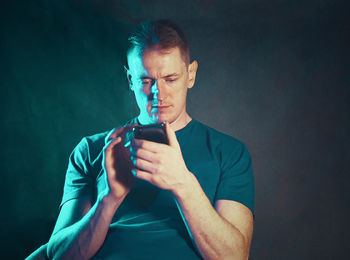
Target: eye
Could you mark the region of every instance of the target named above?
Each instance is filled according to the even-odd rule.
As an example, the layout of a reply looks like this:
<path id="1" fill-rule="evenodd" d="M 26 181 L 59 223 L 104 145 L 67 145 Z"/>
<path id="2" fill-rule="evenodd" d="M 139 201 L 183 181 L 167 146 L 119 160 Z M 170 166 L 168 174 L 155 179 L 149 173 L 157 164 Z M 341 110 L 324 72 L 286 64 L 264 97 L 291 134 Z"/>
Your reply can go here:
<path id="1" fill-rule="evenodd" d="M 169 83 L 175 82 L 177 79 L 175 78 L 168 78 L 165 80 Z"/>
<path id="2" fill-rule="evenodd" d="M 153 84 L 153 80 L 149 79 L 142 79 L 142 84 L 146 86 L 152 85 Z"/>

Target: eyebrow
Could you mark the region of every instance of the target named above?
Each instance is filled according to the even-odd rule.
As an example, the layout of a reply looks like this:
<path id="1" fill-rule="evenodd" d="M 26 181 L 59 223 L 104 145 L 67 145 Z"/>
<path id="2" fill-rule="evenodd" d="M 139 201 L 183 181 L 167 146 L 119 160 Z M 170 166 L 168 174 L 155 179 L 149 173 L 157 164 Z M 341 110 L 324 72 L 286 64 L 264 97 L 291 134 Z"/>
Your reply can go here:
<path id="1" fill-rule="evenodd" d="M 169 74 L 162 77 L 162 78 L 177 77 L 181 74 L 175 73 L 171 73 L 173 74 Z M 154 79 L 152 77 L 146 76 L 142 76 L 141 79 Z"/>
<path id="2" fill-rule="evenodd" d="M 180 75 L 177 73 L 171 73 L 173 74 L 169 74 L 161 78 L 163 78 L 176 77 Z"/>

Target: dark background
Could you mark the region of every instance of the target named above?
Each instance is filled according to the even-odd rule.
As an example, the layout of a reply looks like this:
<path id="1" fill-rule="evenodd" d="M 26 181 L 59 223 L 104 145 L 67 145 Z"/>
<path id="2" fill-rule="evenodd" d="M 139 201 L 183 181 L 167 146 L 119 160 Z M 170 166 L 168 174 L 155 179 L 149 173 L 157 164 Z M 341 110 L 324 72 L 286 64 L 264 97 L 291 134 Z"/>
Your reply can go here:
<path id="1" fill-rule="evenodd" d="M 246 143 L 253 158 L 256 186 L 256 213 L 254 237 L 251 252 L 251 259 L 345 259 L 349 249 L 349 148 L 349 87 L 350 83 L 349 62 L 349 8 L 345 1 L 314 1 L 252 0 L 212 1 L 208 0 L 138 1 L 115 0 L 93 1 L 36 0 L 32 1 L 0 1 L 1 139 L 1 215 L 1 259 L 22 259 L 40 245 L 47 242 L 57 216 L 69 154 L 82 137 L 110 129 L 137 114 L 136 102 L 128 88 L 123 69 L 127 33 L 142 19 L 169 18 L 180 24 L 187 34 L 192 48 L 192 58 L 198 60 L 199 66 L 195 87 L 189 92 L 188 109 L 191 116 Z"/>

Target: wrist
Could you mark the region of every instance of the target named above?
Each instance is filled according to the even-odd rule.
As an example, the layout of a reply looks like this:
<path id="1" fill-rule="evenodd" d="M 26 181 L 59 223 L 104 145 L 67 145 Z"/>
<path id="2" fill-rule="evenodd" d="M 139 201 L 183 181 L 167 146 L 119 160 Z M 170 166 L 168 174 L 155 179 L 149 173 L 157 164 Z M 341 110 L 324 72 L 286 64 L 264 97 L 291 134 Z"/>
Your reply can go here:
<path id="1" fill-rule="evenodd" d="M 199 184 L 197 179 L 193 173 L 189 171 L 188 171 L 187 175 L 186 173 L 187 178 L 185 178 L 185 181 L 178 185 L 176 185 L 172 192 L 174 196 L 177 200 L 182 199 L 186 199 L 192 195 L 197 184 Z"/>
<path id="2" fill-rule="evenodd" d="M 123 201 L 125 199 L 126 195 L 120 197 L 114 196 L 116 195 L 111 192 L 105 191 L 107 192 L 105 192 L 99 196 L 99 202 L 103 204 L 102 205 L 108 209 L 113 212 L 115 212 Z"/>

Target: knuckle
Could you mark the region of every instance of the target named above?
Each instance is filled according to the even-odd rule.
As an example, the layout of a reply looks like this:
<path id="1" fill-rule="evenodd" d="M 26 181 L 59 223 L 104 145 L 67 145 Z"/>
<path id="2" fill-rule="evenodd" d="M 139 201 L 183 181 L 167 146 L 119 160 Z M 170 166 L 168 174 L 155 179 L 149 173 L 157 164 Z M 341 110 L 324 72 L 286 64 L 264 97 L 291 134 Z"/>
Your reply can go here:
<path id="1" fill-rule="evenodd" d="M 163 157 L 161 153 L 157 160 L 160 165 L 162 165 L 166 162 L 165 161 L 164 155 Z"/>
<path id="2" fill-rule="evenodd" d="M 140 157 L 144 156 L 144 151 L 140 149 L 136 149 L 136 154 L 139 158 Z"/>
<path id="3" fill-rule="evenodd" d="M 151 181 L 154 183 L 158 183 L 160 179 L 159 176 L 153 175 L 152 174 Z"/>
<path id="4" fill-rule="evenodd" d="M 157 174 L 159 174 L 161 172 L 161 168 L 159 164 L 157 164 L 154 169 L 154 173 Z"/>

